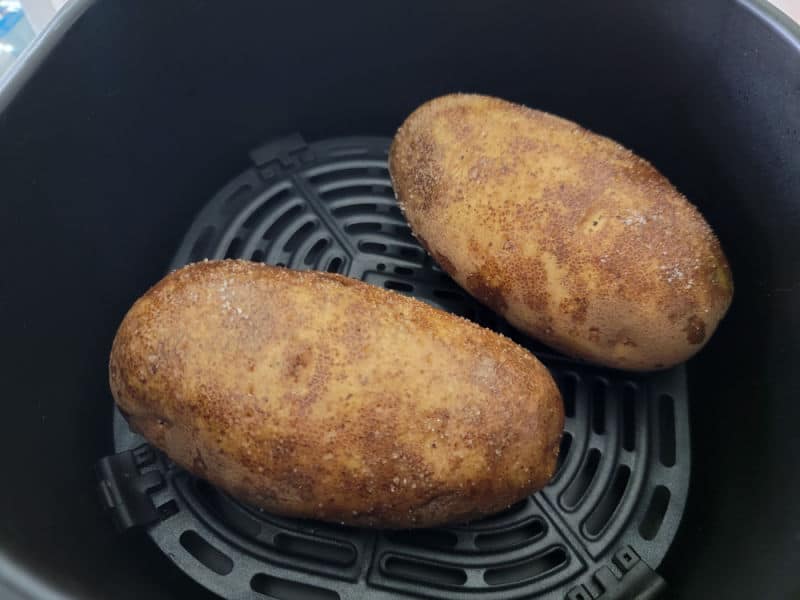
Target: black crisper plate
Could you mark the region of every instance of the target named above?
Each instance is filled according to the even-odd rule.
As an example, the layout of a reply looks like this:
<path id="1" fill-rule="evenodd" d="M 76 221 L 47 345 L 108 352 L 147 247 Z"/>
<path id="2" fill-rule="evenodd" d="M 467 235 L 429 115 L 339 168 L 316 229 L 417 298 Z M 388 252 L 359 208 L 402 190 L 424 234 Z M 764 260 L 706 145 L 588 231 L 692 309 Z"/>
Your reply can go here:
<path id="1" fill-rule="evenodd" d="M 382 532 L 272 516 L 242 504 L 173 465 L 132 432 L 117 413 L 114 428 L 117 455 L 103 459 L 98 466 L 102 496 L 121 529 L 142 524 L 159 547 L 192 578 L 227 599 L 264 598 L 324 600 L 374 598 L 496 599 L 529 598 L 580 600 L 653 597 L 665 584 L 655 572 L 675 535 L 686 500 L 691 465 L 685 368 L 645 375 L 598 368 L 562 356 L 524 336 L 463 292 L 416 242 L 395 201 L 387 169 L 388 138 L 340 138 L 308 144 L 296 135 L 266 144 L 251 153 L 252 166 L 225 186 L 200 212 L 179 248 L 170 268 L 206 258 L 239 257 L 292 268 L 337 272 L 412 296 L 503 333 L 532 350 L 551 369 L 563 392 L 567 418 L 558 472 L 546 489 L 501 513 L 475 523 L 431 530 Z"/>

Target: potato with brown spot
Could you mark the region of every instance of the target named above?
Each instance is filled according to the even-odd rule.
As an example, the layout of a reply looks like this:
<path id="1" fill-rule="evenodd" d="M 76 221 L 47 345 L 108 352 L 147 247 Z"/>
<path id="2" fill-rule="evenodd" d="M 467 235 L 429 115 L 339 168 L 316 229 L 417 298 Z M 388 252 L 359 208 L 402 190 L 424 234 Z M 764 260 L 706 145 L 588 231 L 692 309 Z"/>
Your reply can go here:
<path id="1" fill-rule="evenodd" d="M 651 164 L 611 140 L 592 133 L 565 119 L 492 97 L 456 94 L 437 98 L 418 108 L 399 129 L 390 150 L 389 165 L 396 195 L 414 232 L 443 267 L 467 291 L 502 315 L 515 326 L 568 354 L 617 368 L 640 370 L 666 368 L 688 359 L 707 342 L 730 305 L 733 291 L 731 272 L 716 236 L 698 211 Z"/>
<path id="2" fill-rule="evenodd" d="M 397 528 L 430 526 L 469 520 L 496 512 L 543 487 L 554 473 L 564 417 L 561 397 L 549 373 L 534 356 L 505 337 L 405 296 L 335 274 L 293 271 L 249 262 L 228 260 L 196 263 L 168 275 L 134 304 L 123 321 L 114 340 L 109 367 L 112 394 L 131 426 L 183 467 L 244 501 L 273 513 L 359 525 Z"/>

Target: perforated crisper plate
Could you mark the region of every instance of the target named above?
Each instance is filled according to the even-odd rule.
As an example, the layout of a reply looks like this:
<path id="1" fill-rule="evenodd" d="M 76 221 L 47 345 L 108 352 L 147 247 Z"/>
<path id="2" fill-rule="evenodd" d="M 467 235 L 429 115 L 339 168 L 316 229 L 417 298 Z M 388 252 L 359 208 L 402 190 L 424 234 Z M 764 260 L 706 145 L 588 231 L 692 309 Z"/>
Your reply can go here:
<path id="1" fill-rule="evenodd" d="M 107 466 L 100 484 L 121 527 L 144 523 L 155 542 L 186 573 L 221 596 L 233 599 L 274 597 L 286 600 L 380 599 L 418 597 L 441 599 L 475 598 L 488 599 L 532 598 L 578 600 L 653 597 L 665 584 L 652 570 L 660 564 L 676 532 L 686 501 L 690 464 L 687 394 L 684 367 L 661 373 L 640 375 L 595 367 L 565 358 L 520 334 L 453 284 L 415 240 L 395 201 L 387 169 L 388 138 L 342 138 L 307 144 L 296 135 L 269 143 L 251 153 L 252 166 L 225 186 L 200 212 L 180 246 L 170 268 L 205 258 L 240 257 L 293 268 L 338 272 L 415 297 L 503 333 L 532 350 L 549 367 L 563 390 L 567 418 L 558 473 L 545 490 L 494 516 L 472 524 L 432 530 L 381 532 L 271 516 L 242 504 L 171 464 L 130 431 L 119 413 L 115 418 L 116 450 L 134 474 L 113 478 L 115 466 Z"/>

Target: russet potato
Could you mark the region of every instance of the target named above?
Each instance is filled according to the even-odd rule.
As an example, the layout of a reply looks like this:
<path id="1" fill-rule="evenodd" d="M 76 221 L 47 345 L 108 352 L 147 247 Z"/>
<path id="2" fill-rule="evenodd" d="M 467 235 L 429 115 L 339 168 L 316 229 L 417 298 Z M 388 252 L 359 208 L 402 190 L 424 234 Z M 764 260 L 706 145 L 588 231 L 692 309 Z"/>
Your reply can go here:
<path id="1" fill-rule="evenodd" d="M 548 371 L 533 355 L 502 336 L 405 296 L 335 274 L 297 271 L 229 259 L 192 264 L 165 277 L 133 305 L 118 330 L 110 357 L 110 385 L 116 402 L 130 424 L 178 464 L 246 502 L 277 514 L 380 527 L 421 527 L 476 518 L 499 510 L 543 487 L 554 473 L 564 417 L 561 397 Z"/>
<path id="2" fill-rule="evenodd" d="M 400 127 L 391 146 L 389 164 L 396 195 L 414 232 L 436 260 L 462 287 L 522 330 L 569 355 L 621 369 L 644 370 L 665 368 L 688 359 L 707 342 L 732 300 L 733 286 L 730 269 L 716 237 L 699 212 L 649 163 L 608 138 L 592 133 L 568 120 L 496 98 L 461 94 L 438 97 L 415 110 Z"/>

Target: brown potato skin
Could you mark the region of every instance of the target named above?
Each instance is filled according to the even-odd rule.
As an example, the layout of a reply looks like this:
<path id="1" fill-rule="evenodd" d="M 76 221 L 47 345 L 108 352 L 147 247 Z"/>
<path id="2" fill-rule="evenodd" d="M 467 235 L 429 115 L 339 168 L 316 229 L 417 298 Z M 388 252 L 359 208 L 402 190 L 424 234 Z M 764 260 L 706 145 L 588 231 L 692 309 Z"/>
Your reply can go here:
<path id="1" fill-rule="evenodd" d="M 388 528 L 422 527 L 476 518 L 497 511 L 545 486 L 554 472 L 564 417 L 561 396 L 548 371 L 534 356 L 501 335 L 402 295 L 338 275 L 287 270 L 249 262 L 228 260 L 196 263 L 168 275 L 134 304 L 121 324 L 113 344 L 109 365 L 111 393 L 132 426 L 184 468 L 247 502 L 277 514 Z"/>
<path id="2" fill-rule="evenodd" d="M 567 354 L 620 369 L 647 370 L 670 367 L 689 358 L 704 345 L 731 304 L 733 287 L 730 269 L 718 241 L 703 217 L 651 164 L 609 139 L 595 134 L 570 121 L 493 97 L 457 94 L 437 98 L 421 106 L 399 127 L 390 152 L 389 165 L 396 195 L 416 236 L 445 270 L 467 291 L 502 315 L 515 326 Z"/>

